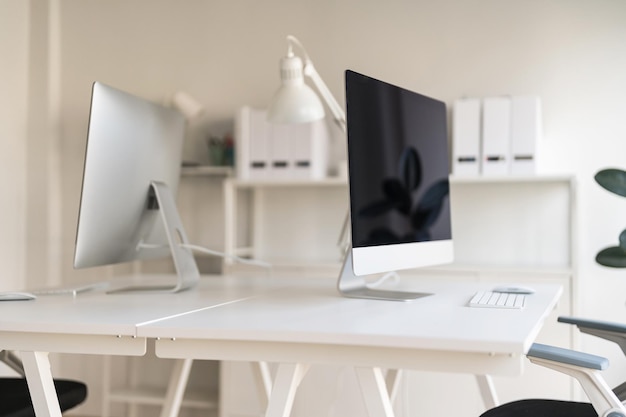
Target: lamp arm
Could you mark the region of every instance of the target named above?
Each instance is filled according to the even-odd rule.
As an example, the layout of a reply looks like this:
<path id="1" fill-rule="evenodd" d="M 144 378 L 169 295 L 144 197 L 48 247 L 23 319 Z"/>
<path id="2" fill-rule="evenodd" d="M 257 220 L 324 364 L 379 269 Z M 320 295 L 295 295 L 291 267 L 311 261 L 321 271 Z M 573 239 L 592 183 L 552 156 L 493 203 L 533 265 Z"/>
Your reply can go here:
<path id="1" fill-rule="evenodd" d="M 327 105 L 333 116 L 335 123 L 337 123 L 344 133 L 347 131 L 346 118 L 345 113 L 336 100 L 316 70 L 312 62 L 308 58 L 304 64 L 304 74 L 309 77 L 318 90 Z"/>
<path id="2" fill-rule="evenodd" d="M 293 54 L 292 47 L 294 44 L 300 49 L 304 57 L 303 70 L 304 75 L 310 78 L 313 83 L 332 114 L 334 121 L 341 129 L 345 135 L 347 132 L 347 121 L 345 112 L 332 94 L 315 68 L 312 61 L 308 55 L 304 47 L 296 37 L 289 35 L 287 36 L 288 46 L 288 55 Z M 341 251 L 342 255 L 345 255 L 350 246 L 351 240 L 349 230 L 350 223 L 349 221 L 350 215 L 348 211 L 344 219 L 337 244 Z"/>
<path id="3" fill-rule="evenodd" d="M 312 61 L 303 46 L 296 37 L 289 35 L 287 37 L 290 52 L 292 44 L 298 46 L 304 57 L 304 62 L 303 71 L 305 76 L 309 77 L 317 89 L 319 93 L 331 112 L 335 123 L 341 128 L 344 133 L 347 131 L 346 116 L 344 111 L 332 94 L 315 68 Z"/>

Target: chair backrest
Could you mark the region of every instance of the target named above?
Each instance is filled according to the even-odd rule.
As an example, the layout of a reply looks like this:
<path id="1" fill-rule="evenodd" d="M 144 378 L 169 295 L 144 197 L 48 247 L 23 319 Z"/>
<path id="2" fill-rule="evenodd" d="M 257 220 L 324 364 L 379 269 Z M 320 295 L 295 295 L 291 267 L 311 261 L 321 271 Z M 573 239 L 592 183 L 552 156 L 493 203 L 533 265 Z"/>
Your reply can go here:
<path id="1" fill-rule="evenodd" d="M 35 413 L 33 408 L 27 383 L 24 378 L 6 378 L 0 378 L 0 416 L 5 417 L 35 417 Z M 87 397 L 87 387 L 84 383 L 76 381 L 59 379 L 55 379 L 54 381 L 61 411 L 63 412 L 72 408 L 84 402 Z"/>
<path id="2" fill-rule="evenodd" d="M 24 371 L 22 363 L 19 357 L 12 352 L 7 350 L 0 350 L 0 361 L 20 375 L 20 377 L 6 377 L 0 378 L 0 416 L 5 417 L 35 417 L 35 414 L 26 380 L 24 377 Z M 63 379 L 55 379 L 54 383 L 61 411 L 61 413 L 77 406 L 85 401 L 87 397 L 87 386 L 83 383 L 78 381 Z"/>

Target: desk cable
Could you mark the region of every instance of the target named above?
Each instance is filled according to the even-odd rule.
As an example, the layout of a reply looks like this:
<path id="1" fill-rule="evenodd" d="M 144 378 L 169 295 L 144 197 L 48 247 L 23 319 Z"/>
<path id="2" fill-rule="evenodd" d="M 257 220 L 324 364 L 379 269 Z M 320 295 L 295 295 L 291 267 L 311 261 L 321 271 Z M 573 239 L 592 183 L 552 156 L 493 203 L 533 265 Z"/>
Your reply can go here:
<path id="1" fill-rule="evenodd" d="M 262 267 L 267 269 L 270 277 L 272 276 L 273 265 L 268 262 L 254 259 L 250 259 L 214 250 L 199 245 L 184 243 L 180 243 L 179 246 L 186 249 L 218 257 L 231 259 L 239 263 Z M 151 249 L 158 248 L 169 247 L 168 245 L 156 244 L 150 244 L 141 242 L 136 246 L 139 248 Z"/>

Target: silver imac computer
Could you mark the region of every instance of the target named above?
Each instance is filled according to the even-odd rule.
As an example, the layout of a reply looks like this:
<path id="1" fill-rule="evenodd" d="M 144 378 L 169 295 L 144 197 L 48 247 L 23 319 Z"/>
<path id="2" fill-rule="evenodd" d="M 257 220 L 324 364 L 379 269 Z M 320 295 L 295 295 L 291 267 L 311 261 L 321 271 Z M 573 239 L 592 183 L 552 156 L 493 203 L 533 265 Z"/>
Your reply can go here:
<path id="1" fill-rule="evenodd" d="M 367 286 L 366 275 L 447 263 L 453 261 L 453 248 L 449 192 L 449 159 L 445 103 L 349 70 L 345 74 L 351 237 L 351 246 L 348 250 L 339 279 L 338 288 L 343 295 L 351 297 L 397 300 L 409 300 L 429 294 L 375 289 Z"/>
<path id="2" fill-rule="evenodd" d="M 154 287 L 141 285 L 128 289 L 169 291 L 174 292 L 186 289 L 196 284 L 200 276 L 192 252 L 185 246 L 187 238 L 175 204 L 175 197 L 180 174 L 185 121 L 178 111 L 145 100 L 96 81 L 93 85 L 75 250 L 74 268 L 83 268 L 172 256 L 177 274 L 176 280 L 163 286 Z"/>

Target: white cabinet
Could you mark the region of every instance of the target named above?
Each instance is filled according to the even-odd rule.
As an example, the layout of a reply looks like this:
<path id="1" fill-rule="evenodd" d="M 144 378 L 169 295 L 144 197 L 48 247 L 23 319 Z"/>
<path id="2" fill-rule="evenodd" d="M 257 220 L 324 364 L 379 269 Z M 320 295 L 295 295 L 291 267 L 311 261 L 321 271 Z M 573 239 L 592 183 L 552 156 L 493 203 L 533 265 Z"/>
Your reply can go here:
<path id="1" fill-rule="evenodd" d="M 537 341 L 567 347 L 576 347 L 576 333 L 572 326 L 556 323 L 557 316 L 574 314 L 576 303 L 576 205 L 575 182 L 571 176 L 537 176 L 527 177 L 451 178 L 452 217 L 456 259 L 453 264 L 415 270 L 406 273 L 453 280 L 478 280 L 497 284 L 550 282 L 563 285 L 564 293 L 558 307 L 548 319 Z M 273 261 L 284 270 L 301 271 L 329 274 L 338 273 L 341 257 L 336 243 L 348 205 L 348 190 L 344 180 L 290 183 L 264 182 L 243 182 L 229 178 L 225 184 L 225 244 L 227 252 Z M 484 411 L 474 376 L 410 371 L 406 373 L 394 407 L 397 417 L 441 414 L 442 403 L 454 415 L 474 417 Z M 359 389 L 351 369 L 337 366 L 314 366 L 303 382 L 295 401 L 292 416 L 337 415 L 365 416 Z M 525 374 L 518 378 L 495 378 L 495 385 L 502 402 L 520 398 L 541 397 L 568 399 L 576 398 L 575 383 L 565 376 L 529 363 Z M 248 364 L 227 362 L 222 364 L 220 388 L 220 417 L 250 417 L 262 414 L 254 387 L 244 384 L 252 380 Z M 455 400 L 451 403 L 444 393 L 454 392 Z"/>

